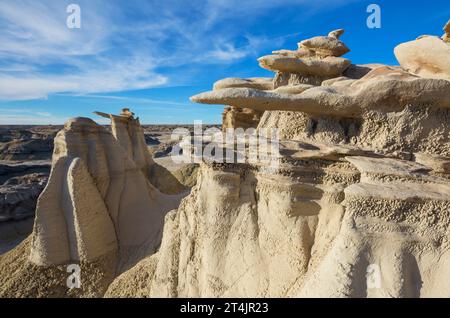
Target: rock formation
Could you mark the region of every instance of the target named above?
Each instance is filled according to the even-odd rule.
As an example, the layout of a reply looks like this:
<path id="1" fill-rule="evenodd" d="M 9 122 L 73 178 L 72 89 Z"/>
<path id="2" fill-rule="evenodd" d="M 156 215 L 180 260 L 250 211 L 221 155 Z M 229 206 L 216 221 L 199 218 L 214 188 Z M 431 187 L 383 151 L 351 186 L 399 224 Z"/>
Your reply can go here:
<path id="1" fill-rule="evenodd" d="M 0 160 L 15 161 L 44 160 L 50 159 L 51 157 L 53 145 L 53 140 L 57 132 L 58 128 L 53 126 L 44 127 L 34 126 L 29 127 L 23 126 L 2 126 L 0 129 Z"/>
<path id="2" fill-rule="evenodd" d="M 159 245 L 164 215 L 168 211 L 177 206 L 177 202 L 180 198 L 162 194 L 157 188 L 150 183 L 149 174 L 155 164 L 149 154 L 138 119 L 134 119 L 131 113 L 123 113 L 119 116 L 100 114 L 112 118 L 112 136 L 106 129 L 89 119 L 79 118 L 70 120 L 58 134 L 55 140 L 52 171 L 46 188 L 39 199 L 33 236 L 30 260 L 37 265 L 56 265 L 79 261 L 92 261 L 113 251 L 119 251 L 122 255 L 128 255 L 136 250 L 144 250 L 151 255 Z"/>
<path id="3" fill-rule="evenodd" d="M 243 128 L 244 130 L 250 128 L 256 128 L 258 125 L 263 112 L 247 108 L 233 107 L 226 107 L 222 116 L 222 128 L 224 132 L 228 128 Z M 250 78 L 246 79 L 232 78 L 227 78 L 217 81 L 214 85 L 214 90 L 219 90 L 224 88 L 241 87 L 245 87 L 263 90 L 269 90 L 273 89 L 273 80 L 270 78 Z"/>
<path id="4" fill-rule="evenodd" d="M 229 105 L 224 122 L 224 128 L 257 125 L 258 130 L 277 127 L 280 131 L 280 149 L 276 168 L 263 162 L 231 163 L 204 162 L 200 165 L 197 183 L 176 209 L 169 212 L 169 198 L 151 183 L 152 158 L 147 155 L 139 122 L 128 109 L 118 116 L 99 113 L 113 121 L 113 136 L 91 120 L 79 118 L 69 121 L 57 137 L 50 180 L 39 200 L 31 249 L 31 262 L 38 265 L 60 264 L 78 260 L 82 263 L 102 262 L 111 255 L 119 254 L 119 265 L 109 281 L 105 296 L 150 297 L 450 297 L 450 289 L 444 278 L 450 276 L 450 71 L 445 63 L 450 55 L 446 38 L 426 37 L 397 46 L 396 51 L 401 67 L 392 67 L 378 64 L 354 65 L 342 56 L 350 50 L 340 39 L 344 31 L 336 30 L 327 35 L 301 41 L 297 51 L 281 50 L 259 59 L 260 65 L 275 72 L 274 78 L 225 79 L 216 83 L 212 91 L 193 96 L 194 102 Z M 7 280 L 4 289 L 11 293 L 14 282 Z M 248 120 L 252 112 L 262 115 L 260 119 Z M 0 257 L 0 269 L 6 268 L 5 262 Z"/>
<path id="5" fill-rule="evenodd" d="M 423 36 L 414 41 L 401 44 L 395 48 L 395 54 L 400 64 L 403 68 L 411 73 L 422 77 L 429 78 L 444 79 L 449 80 L 450 64 L 450 46 L 449 42 L 438 37 L 432 36 Z"/>
<path id="6" fill-rule="evenodd" d="M 260 121 L 263 112 L 255 110 L 249 108 L 227 107 L 224 111 L 222 117 L 222 129 L 224 132 L 229 128 L 242 128 L 245 130 L 249 128 L 256 128 Z"/>
<path id="7" fill-rule="evenodd" d="M 35 138 L 16 140 L 11 141 L 0 145 L 0 160 L 43 160 L 51 158 L 51 153 L 53 146 L 53 137 L 48 137 L 44 139 L 42 138 Z"/>
<path id="8" fill-rule="evenodd" d="M 2 185 L 0 185 L 0 223 L 12 220 L 19 220 L 34 216 L 34 212 L 36 207 L 36 200 L 44 188 L 47 181 L 47 176 L 44 174 L 35 173 L 19 177 L 14 177 L 9 179 Z"/>
<path id="9" fill-rule="evenodd" d="M 269 169 L 263 164 L 201 164 L 198 183 L 177 210 L 167 214 L 160 251 L 116 279 L 109 288 L 106 296 L 206 297 L 450 297 L 450 289 L 441 279 L 450 274 L 450 217 L 450 172 L 448 168 L 450 156 L 450 74 L 443 60 L 449 56 L 446 43 L 438 38 L 425 38 L 410 46 L 406 44 L 400 46 L 402 51 L 427 50 L 428 41 L 436 42 L 444 55 L 440 60 L 433 54 L 423 55 L 421 69 L 439 70 L 439 77 L 411 69 L 400 60 L 402 67 L 390 67 L 382 65 L 350 65 L 349 61 L 340 57 L 349 50 L 338 38 L 344 31 L 336 30 L 327 37 L 318 37 L 301 42 L 298 51 L 277 51 L 272 55 L 259 59 L 261 66 L 276 72 L 272 87 L 255 80 L 226 79 L 215 84 L 213 91 L 193 96 L 192 101 L 208 104 L 222 104 L 265 112 L 257 128 L 278 127 L 281 132 L 279 169 Z M 127 285 L 144 277 L 151 277 L 151 283 Z"/>
<path id="10" fill-rule="evenodd" d="M 343 54 L 346 50 L 338 50 L 340 41 L 336 38 L 328 36 L 311 39 L 307 47 L 301 41 L 299 51 L 276 51 L 277 55 L 267 56 L 259 59 L 261 65 L 276 70 L 273 90 L 253 88 L 247 85 L 227 87 L 223 85 L 218 89 L 191 97 L 193 101 L 209 104 L 224 104 L 242 108 L 250 108 L 264 113 L 259 124 L 260 128 L 280 128 L 281 138 L 288 139 L 311 139 L 318 142 L 327 142 L 338 143 L 344 141 L 356 146 L 384 151 L 424 152 L 449 156 L 448 134 L 441 134 L 439 143 L 435 141 L 435 135 L 445 130 L 448 125 L 448 115 L 450 104 L 450 82 L 444 79 L 450 72 L 446 67 L 446 60 L 427 55 L 430 59 L 422 64 L 437 70 L 442 63 L 442 78 L 422 77 L 407 72 L 407 67 L 402 64 L 405 69 L 379 65 L 351 66 L 348 60 L 333 55 Z M 445 59 L 450 56 L 450 46 L 438 38 L 429 37 L 418 41 L 434 40 L 445 49 Z M 339 59 L 337 64 L 328 69 L 334 71 L 325 76 L 324 69 L 327 58 Z M 415 49 L 406 44 L 401 44 L 395 51 L 404 46 L 407 53 Z M 416 129 L 412 134 L 407 124 L 413 123 Z M 320 48 L 320 54 L 310 51 L 316 47 Z M 294 65 L 308 65 L 299 69 Z"/>

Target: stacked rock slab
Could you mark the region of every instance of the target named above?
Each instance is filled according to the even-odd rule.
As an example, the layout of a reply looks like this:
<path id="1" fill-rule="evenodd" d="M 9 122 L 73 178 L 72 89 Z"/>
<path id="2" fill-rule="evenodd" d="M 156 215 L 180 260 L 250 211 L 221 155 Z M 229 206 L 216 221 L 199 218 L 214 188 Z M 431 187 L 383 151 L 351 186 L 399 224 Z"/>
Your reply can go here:
<path id="1" fill-rule="evenodd" d="M 107 115 L 112 119 L 112 134 L 103 127 L 86 118 L 76 118 L 68 121 L 55 139 L 52 169 L 48 184 L 38 200 L 31 250 L 30 260 L 37 265 L 55 265 L 81 261 L 92 261 L 108 253 L 118 252 L 122 255 L 127 255 L 138 249 L 145 255 L 150 254 L 159 246 L 165 213 L 175 207 L 179 199 L 163 194 L 148 181 L 147 171 L 152 161 L 147 152 L 142 131 L 138 121 L 125 113 L 120 116 Z"/>
<path id="2" fill-rule="evenodd" d="M 345 31 L 340 29 L 330 32 L 329 36 L 320 36 L 305 40 L 299 43 L 299 48 L 295 51 L 286 50 L 274 51 L 272 55 L 264 56 L 259 59 L 260 66 L 264 68 L 276 72 L 275 79 L 263 78 L 251 78 L 247 79 L 229 78 L 219 81 L 214 84 L 214 90 L 219 90 L 227 88 L 246 88 L 270 91 L 298 94 L 315 85 L 319 85 L 325 80 L 341 76 L 351 63 L 350 60 L 340 57 L 350 51 L 348 48 L 339 38 Z M 260 110 L 232 105 L 230 103 L 230 107 L 226 108 L 223 117 L 223 128 L 256 128 L 260 122 L 262 117 L 266 120 L 267 116 L 263 117 L 264 110 Z"/>
<path id="3" fill-rule="evenodd" d="M 265 112 L 260 121 L 258 128 L 279 128 L 281 139 L 306 140 L 329 143 L 346 143 L 362 148 L 374 149 L 384 152 L 403 152 L 408 153 L 421 152 L 446 156 L 450 155 L 450 138 L 447 132 L 450 108 L 450 82 L 448 82 L 450 46 L 439 37 L 426 37 L 409 44 L 403 44 L 396 48 L 397 57 L 404 46 L 405 55 L 423 51 L 420 69 L 434 69 L 437 75 L 428 77 L 428 73 L 410 73 L 411 69 L 399 58 L 403 68 L 380 65 L 368 65 L 364 66 L 350 65 L 349 61 L 338 56 L 349 50 L 337 37 L 344 31 L 339 30 L 326 37 L 318 37 L 301 42 L 299 51 L 275 51 L 275 55 L 266 56 L 259 59 L 260 65 L 277 72 L 272 90 L 248 85 L 225 87 L 191 97 L 193 101 L 208 104 L 223 104 Z M 292 81 L 290 75 L 286 81 L 279 81 L 281 74 L 290 74 L 288 70 L 292 71 L 297 70 L 296 76 L 303 76 L 306 80 Z M 410 125 L 417 128 L 411 133 Z M 440 142 L 435 142 L 438 133 Z M 429 41 L 437 44 L 429 46 Z M 337 63 L 328 63 L 331 59 Z"/>
<path id="4" fill-rule="evenodd" d="M 345 31 L 340 29 L 330 32 L 328 36 L 319 36 L 299 42 L 298 50 L 294 51 L 286 50 L 274 51 L 272 55 L 264 56 L 258 59 L 261 67 L 276 72 L 274 83 L 274 88 L 287 85 L 307 84 L 318 85 L 328 79 L 338 77 L 346 70 L 351 63 L 348 59 L 340 57 L 349 52 L 348 48 L 339 38 Z"/>
<path id="5" fill-rule="evenodd" d="M 108 296 L 132 295 L 186 297 L 450 297 L 450 288 L 442 278 L 450 275 L 450 176 L 448 166 L 450 155 L 450 82 L 443 78 L 430 78 L 420 74 L 411 74 L 404 68 L 372 65 L 348 67 L 346 77 L 335 74 L 307 74 L 313 79 L 282 82 L 283 86 L 268 88 L 252 80 L 233 80 L 234 85 L 194 96 L 193 101 L 209 104 L 221 104 L 266 111 L 258 127 L 275 127 L 291 132 L 292 139 L 282 134 L 279 168 L 270 170 L 265 164 L 202 164 L 197 185 L 176 211 L 167 215 L 160 251 L 114 281 L 107 292 Z M 302 76 L 315 67 L 327 68 L 331 61 L 347 50 L 337 41 L 342 31 L 338 30 L 327 37 L 314 38 L 301 44 L 299 51 L 283 51 L 259 61 L 279 72 L 280 65 L 297 68 Z M 150 283 L 127 289 L 127 283 L 143 276 L 152 278 Z M 428 67 L 438 66 L 439 62 L 431 54 L 423 63 Z"/>

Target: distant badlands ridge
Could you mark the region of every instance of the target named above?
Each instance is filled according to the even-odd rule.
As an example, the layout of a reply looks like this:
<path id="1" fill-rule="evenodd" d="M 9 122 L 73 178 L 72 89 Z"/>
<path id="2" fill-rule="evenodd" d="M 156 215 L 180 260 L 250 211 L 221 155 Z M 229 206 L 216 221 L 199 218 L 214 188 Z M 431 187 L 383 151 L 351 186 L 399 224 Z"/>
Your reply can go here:
<path id="1" fill-rule="evenodd" d="M 223 116 L 223 128 L 280 128 L 280 148 L 279 169 L 269 169 L 263 164 L 231 164 L 201 163 L 196 186 L 187 195 L 174 184 L 167 188 L 170 173 L 161 179 L 151 173 L 158 167 L 146 150 L 141 124 L 131 114 L 107 115 L 112 121 L 112 134 L 88 118 L 70 119 L 56 137 L 50 179 L 38 201 L 33 235 L 18 247 L 0 258 L 0 296 L 138 297 L 450 297 L 450 288 L 445 279 L 450 273 L 450 24 L 446 24 L 444 37 L 424 36 L 394 48 L 400 68 L 377 64 L 355 65 L 342 56 L 350 50 L 341 40 L 343 30 L 301 41 L 297 50 L 280 50 L 259 59 L 261 66 L 274 72 L 274 78 L 224 79 L 214 84 L 214 90 L 191 97 L 194 102 L 228 105 Z M 68 290 L 66 266 L 73 263 L 81 264 L 83 279 L 80 289 Z"/>

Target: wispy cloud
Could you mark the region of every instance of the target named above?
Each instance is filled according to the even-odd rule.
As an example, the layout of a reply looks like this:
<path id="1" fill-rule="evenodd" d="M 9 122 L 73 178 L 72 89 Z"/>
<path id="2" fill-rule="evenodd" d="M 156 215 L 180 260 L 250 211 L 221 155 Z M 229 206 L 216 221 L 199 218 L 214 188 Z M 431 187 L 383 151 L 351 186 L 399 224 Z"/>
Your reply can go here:
<path id="1" fill-rule="evenodd" d="M 283 0 L 274 1 L 258 0 L 164 0 L 129 0 L 125 3 L 118 0 L 44 0 L 1 0 L 0 8 L 0 99 L 21 100 L 46 98 L 49 94 L 64 93 L 87 94 L 117 92 L 149 88 L 157 86 L 177 84 L 179 77 L 166 75 L 161 69 L 197 65 L 232 63 L 237 60 L 255 56 L 263 50 L 282 44 L 284 37 L 273 39 L 260 34 L 245 34 L 245 26 L 261 16 L 286 5 L 307 7 L 311 9 L 330 5 L 329 1 Z M 79 3 L 81 9 L 82 29 L 67 29 L 66 24 L 66 6 L 73 2 Z M 352 0 L 338 0 L 339 3 Z"/>
<path id="2" fill-rule="evenodd" d="M 86 95 L 86 94 L 81 95 L 67 94 L 57 94 L 60 96 L 66 96 L 86 98 L 106 99 L 109 100 L 116 100 L 133 103 L 151 104 L 162 105 L 181 106 L 185 106 L 189 103 L 183 103 L 174 101 L 166 100 L 160 100 L 145 98 L 130 97 L 124 96 L 106 95 L 90 94 Z"/>
<path id="3" fill-rule="evenodd" d="M 17 109 L 0 108 L 1 113 L 2 111 L 2 116 L 0 116 L 0 125 L 12 125 L 19 124 L 24 125 L 28 124 L 32 125 L 37 124 L 47 124 L 58 125 L 64 123 L 66 119 L 62 117 L 55 116 L 48 112 L 43 112 L 35 111 L 28 109 L 23 109 L 15 108 Z"/>

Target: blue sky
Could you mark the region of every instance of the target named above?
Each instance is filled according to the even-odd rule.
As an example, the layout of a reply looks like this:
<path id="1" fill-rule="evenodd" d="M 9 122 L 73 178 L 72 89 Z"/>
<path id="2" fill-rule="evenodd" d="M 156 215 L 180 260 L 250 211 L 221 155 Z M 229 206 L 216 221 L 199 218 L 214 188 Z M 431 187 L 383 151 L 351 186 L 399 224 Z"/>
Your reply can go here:
<path id="1" fill-rule="evenodd" d="M 352 51 L 345 56 L 357 64 L 372 63 L 397 64 L 393 52 L 395 46 L 423 34 L 443 35 L 442 27 L 450 17 L 450 1 L 386 0 L 382 1 L 346 0 L 166 0 L 0 0 L 0 124 L 61 124 L 71 117 L 81 116 L 95 118 L 91 114 L 94 110 L 116 113 L 123 107 L 130 107 L 141 119 L 143 123 L 166 123 L 189 124 L 198 119 L 206 123 L 220 123 L 223 106 L 195 105 L 188 100 L 190 96 L 210 89 L 215 81 L 227 77 L 273 76 L 271 72 L 259 68 L 256 58 L 277 49 L 295 49 L 300 40 L 317 35 L 325 35 L 336 27 L 347 30 L 342 39 Z M 367 6 L 372 3 L 381 6 L 382 29 L 370 29 L 366 26 Z M 72 2 L 81 7 L 81 29 L 68 29 L 66 8 Z"/>

